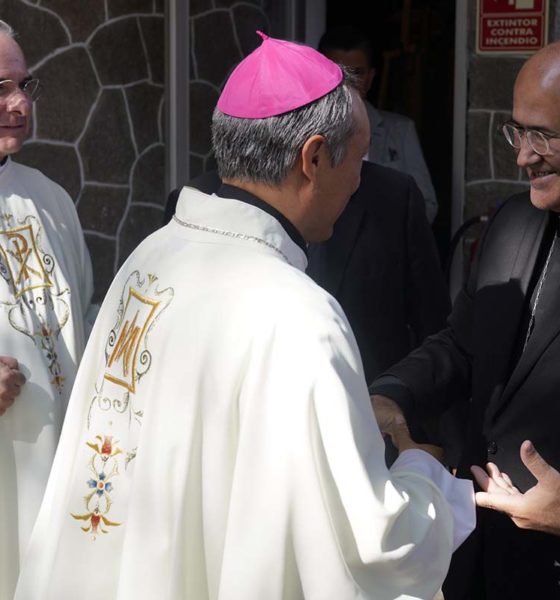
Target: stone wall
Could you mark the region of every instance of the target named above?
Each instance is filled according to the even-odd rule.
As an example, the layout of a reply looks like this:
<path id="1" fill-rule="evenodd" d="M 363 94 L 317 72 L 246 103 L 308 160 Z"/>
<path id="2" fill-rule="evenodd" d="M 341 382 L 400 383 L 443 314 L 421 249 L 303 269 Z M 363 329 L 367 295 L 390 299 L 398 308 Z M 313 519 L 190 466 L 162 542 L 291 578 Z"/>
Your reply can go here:
<path id="1" fill-rule="evenodd" d="M 139 242 L 161 225 L 165 203 L 164 0 L 0 0 L 0 18 L 11 24 L 18 33 L 18 41 L 26 54 L 29 70 L 43 81 L 44 90 L 35 107 L 33 134 L 17 157 L 18 161 L 38 168 L 65 188 L 75 201 L 94 265 L 96 300 L 102 299 L 116 271 Z M 234 66 L 260 43 L 255 30 L 282 37 L 288 35 L 290 2 L 262 0 L 190 0 L 190 18 L 187 26 L 190 36 L 190 177 L 214 167 L 211 154 L 210 121 L 221 87 Z"/>
<path id="2" fill-rule="evenodd" d="M 499 204 L 512 194 L 528 189 L 528 184 L 525 172 L 518 168 L 516 164 L 515 154 L 503 136 L 500 125 L 511 117 L 513 85 L 516 75 L 528 56 L 505 56 L 479 55 L 475 54 L 476 40 L 476 2 L 469 2 L 468 57 L 468 95 L 465 198 L 464 221 L 474 216 L 491 213 Z M 466 256 L 470 258 L 472 245 L 478 238 L 481 232 L 481 227 L 474 227 L 469 230 L 464 239 Z M 549 41 L 555 41 L 555 3 L 550 1 L 549 28 Z"/>
<path id="3" fill-rule="evenodd" d="M 38 168 L 65 188 L 75 201 L 92 257 L 97 301 L 102 298 L 116 270 L 136 245 L 161 224 L 164 200 L 164 133 L 163 129 L 164 63 L 164 0 L 0 0 L 0 18 L 11 24 L 18 34 L 17 39 L 24 51 L 30 71 L 41 79 L 44 88 L 35 108 L 33 134 L 17 157 L 18 161 Z"/>
<path id="4" fill-rule="evenodd" d="M 212 112 L 215 106 L 221 89 L 230 72 L 241 59 L 252 51 L 260 44 L 261 38 L 256 35 L 256 30 L 261 30 L 271 36 L 286 37 L 289 24 L 287 12 L 288 2 L 259 0 L 241 2 L 233 0 L 192 0 L 190 21 L 191 51 L 190 76 L 191 80 L 190 97 L 190 176 L 193 177 L 215 167 L 211 151 L 210 125 Z"/>

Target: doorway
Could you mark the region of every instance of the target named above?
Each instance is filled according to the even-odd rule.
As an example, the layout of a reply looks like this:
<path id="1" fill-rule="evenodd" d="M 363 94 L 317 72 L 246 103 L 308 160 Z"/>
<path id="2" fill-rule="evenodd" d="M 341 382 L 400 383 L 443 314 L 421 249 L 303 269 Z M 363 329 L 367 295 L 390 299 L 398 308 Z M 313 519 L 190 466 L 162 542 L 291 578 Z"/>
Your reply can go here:
<path id="1" fill-rule="evenodd" d="M 373 5 L 375 17 L 371 19 L 372 4 L 357 0 L 326 0 L 326 27 L 352 25 L 360 29 L 371 38 L 376 58 L 377 74 L 367 99 L 380 109 L 395 112 L 411 117 L 415 122 L 427 165 L 431 175 L 439 206 L 438 214 L 432 226 L 442 264 L 446 262 L 450 248 L 452 189 L 453 120 L 455 17 L 455 3 L 448 0 L 377 0 Z"/>

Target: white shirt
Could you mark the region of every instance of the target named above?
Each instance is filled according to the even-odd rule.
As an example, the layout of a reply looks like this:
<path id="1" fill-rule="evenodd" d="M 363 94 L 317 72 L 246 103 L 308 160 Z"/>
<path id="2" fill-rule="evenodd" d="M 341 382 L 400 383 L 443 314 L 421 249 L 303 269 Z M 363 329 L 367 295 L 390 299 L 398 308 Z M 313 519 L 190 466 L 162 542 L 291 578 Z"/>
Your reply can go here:
<path id="1" fill-rule="evenodd" d="M 16 594 L 16 600 L 170 599 L 255 600 L 432 598 L 444 579 L 452 551 L 474 527 L 473 485 L 450 476 L 434 459 L 420 451 L 405 451 L 389 472 L 384 463 L 384 444 L 373 415 L 354 336 L 337 302 L 305 275 L 306 256 L 273 217 L 254 206 L 184 188 L 174 220 L 141 243 L 118 273 L 101 308 L 77 377 L 54 466 Z"/>
<path id="2" fill-rule="evenodd" d="M 425 200 L 426 215 L 429 223 L 433 223 L 438 211 L 438 204 L 430 173 L 426 164 L 414 122 L 412 119 L 397 113 L 379 110 L 367 101 L 365 103 L 370 124 L 371 134 L 369 149 L 365 159 L 378 164 L 389 167 L 408 174 L 413 177 Z"/>

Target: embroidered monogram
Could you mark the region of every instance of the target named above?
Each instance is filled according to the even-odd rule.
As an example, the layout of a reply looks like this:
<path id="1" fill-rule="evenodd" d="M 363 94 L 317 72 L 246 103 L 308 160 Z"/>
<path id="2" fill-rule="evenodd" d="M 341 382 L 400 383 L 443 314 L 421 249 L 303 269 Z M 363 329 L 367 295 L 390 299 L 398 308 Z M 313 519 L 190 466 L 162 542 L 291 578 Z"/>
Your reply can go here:
<path id="1" fill-rule="evenodd" d="M 42 352 L 51 376 L 50 383 L 61 394 L 66 377 L 62 373 L 57 350 L 57 341 L 70 316 L 70 289 L 55 290 L 51 277 L 56 265 L 51 255 L 41 248 L 42 225 L 34 216 L 28 216 L 17 224 L 11 213 L 2 213 L 1 218 L 7 228 L 0 231 L 0 275 L 9 287 L 0 297 L 4 298 L 0 303 L 7 310 L 9 324 L 17 331 L 29 337 Z"/>
<path id="2" fill-rule="evenodd" d="M 142 295 L 133 288 L 129 288 L 121 326 L 117 336 L 116 332 L 110 337 L 109 345 L 112 349 L 107 362 L 107 367 L 104 377 L 109 380 L 124 387 L 131 392 L 135 393 L 137 378 L 150 367 L 151 356 L 146 350 L 143 356 L 140 349 L 143 339 L 153 319 L 160 302 Z M 147 364 L 147 368 L 142 372 L 142 363 Z M 141 363 L 137 365 L 139 354 Z"/>
<path id="3" fill-rule="evenodd" d="M 38 251 L 35 236 L 31 225 L 27 224 L 16 228 L 0 231 L 0 249 L 3 271 L 7 276 L 6 278 L 12 286 L 14 295 L 17 299 L 27 291 L 38 288 L 50 287 L 52 286 L 47 269 L 52 273 L 53 263 L 52 257 L 45 254 L 43 261 Z"/>
<path id="4" fill-rule="evenodd" d="M 122 523 L 108 519 L 108 515 L 118 499 L 115 483 L 121 472 L 120 468 L 127 470 L 137 455 L 139 434 L 144 414 L 143 406 L 138 406 L 136 394 L 140 382 L 148 372 L 152 363 L 152 355 L 149 349 L 149 337 L 161 314 L 173 299 L 174 291 L 170 287 L 160 290 L 157 284 L 158 277 L 150 273 L 143 279 L 138 271 L 134 271 L 128 278 L 122 290 L 114 326 L 109 333 L 105 347 L 104 368 L 95 389 L 87 417 L 87 428 L 105 432 L 95 436 L 96 442 L 86 442 L 86 446 L 94 452 L 89 461 L 89 467 L 92 477 L 84 483 L 93 490 L 84 497 L 87 511 L 83 514 L 70 513 L 74 519 L 88 521 L 88 526 L 80 528 L 85 532 L 92 534 L 94 538 L 99 533 L 109 533 L 104 527 L 116 527 Z M 125 433 L 118 447 L 111 431 L 117 429 Z"/>

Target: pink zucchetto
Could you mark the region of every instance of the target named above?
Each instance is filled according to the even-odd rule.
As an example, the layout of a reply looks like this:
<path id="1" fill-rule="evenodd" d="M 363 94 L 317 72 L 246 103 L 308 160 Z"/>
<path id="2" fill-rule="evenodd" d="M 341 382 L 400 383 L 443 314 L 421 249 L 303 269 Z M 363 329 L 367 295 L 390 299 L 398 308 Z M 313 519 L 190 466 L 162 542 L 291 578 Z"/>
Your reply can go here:
<path id="1" fill-rule="evenodd" d="M 343 74 L 339 66 L 311 47 L 270 37 L 257 30 L 263 41 L 260 46 L 239 63 L 228 79 L 217 104 L 218 109 L 223 113 L 234 117 L 251 119 L 266 118 L 285 113 L 306 105 L 318 99 L 336 88 L 342 80 Z"/>

